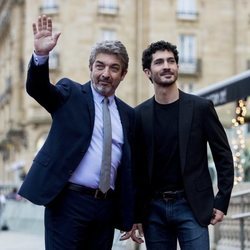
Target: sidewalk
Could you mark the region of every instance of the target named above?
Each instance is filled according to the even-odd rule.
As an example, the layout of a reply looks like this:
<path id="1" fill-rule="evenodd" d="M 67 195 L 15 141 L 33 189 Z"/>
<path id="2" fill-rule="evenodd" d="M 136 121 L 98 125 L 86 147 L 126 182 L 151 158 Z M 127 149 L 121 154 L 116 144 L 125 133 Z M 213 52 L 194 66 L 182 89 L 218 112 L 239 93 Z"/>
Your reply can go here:
<path id="1" fill-rule="evenodd" d="M 44 250 L 44 240 L 43 236 L 39 236 L 35 234 L 31 234 L 19 232 L 11 231 L 0 231 L 0 249 L 3 250 Z M 124 242 L 121 243 L 117 242 L 117 243 L 113 245 L 113 250 L 135 250 L 134 246 L 127 244 Z M 141 250 L 145 249 L 143 246 L 140 248 Z"/>
<path id="2" fill-rule="evenodd" d="M 44 241 L 43 236 L 39 236 L 34 234 L 30 234 L 18 232 L 8 231 L 0 231 L 0 249 L 3 250 L 44 250 Z"/>

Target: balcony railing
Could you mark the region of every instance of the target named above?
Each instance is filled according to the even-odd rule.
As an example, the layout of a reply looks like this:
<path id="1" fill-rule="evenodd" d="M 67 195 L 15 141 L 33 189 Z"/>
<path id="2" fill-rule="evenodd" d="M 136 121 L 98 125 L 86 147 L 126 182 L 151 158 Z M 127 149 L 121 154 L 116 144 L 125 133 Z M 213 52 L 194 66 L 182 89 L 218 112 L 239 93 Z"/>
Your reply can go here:
<path id="1" fill-rule="evenodd" d="M 234 187 L 238 189 L 232 193 L 230 204 L 227 215 L 224 219 L 222 223 L 218 224 L 219 229 L 218 234 L 219 238 L 217 244 L 216 250 L 250 250 L 250 222 L 249 218 L 250 214 L 250 190 L 249 183 L 241 183 Z"/>
<path id="2" fill-rule="evenodd" d="M 198 19 L 198 12 L 196 11 L 177 11 L 176 14 L 178 19 L 185 20 L 187 20 L 194 21 Z"/>
<path id="3" fill-rule="evenodd" d="M 56 4 L 52 4 L 50 5 L 42 5 L 40 8 L 41 15 L 42 14 L 57 14 L 59 11 L 59 6 Z"/>
<path id="4" fill-rule="evenodd" d="M 119 8 L 117 4 L 108 4 L 110 5 L 104 4 L 99 4 L 98 9 L 98 13 L 106 15 L 117 15 L 119 10 Z"/>

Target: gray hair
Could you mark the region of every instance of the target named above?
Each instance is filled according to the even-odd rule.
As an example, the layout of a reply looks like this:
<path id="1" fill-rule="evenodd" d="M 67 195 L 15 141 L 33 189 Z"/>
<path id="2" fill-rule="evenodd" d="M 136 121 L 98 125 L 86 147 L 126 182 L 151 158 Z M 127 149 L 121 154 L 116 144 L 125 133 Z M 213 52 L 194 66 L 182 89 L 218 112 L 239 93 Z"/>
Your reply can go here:
<path id="1" fill-rule="evenodd" d="M 128 67 L 129 59 L 127 51 L 125 47 L 120 41 L 116 40 L 104 40 L 106 41 L 99 42 L 95 44 L 92 48 L 89 59 L 89 67 L 92 68 L 93 64 L 96 59 L 96 56 L 101 53 L 107 54 L 111 54 L 116 55 L 121 62 L 122 64 L 122 68 L 123 74 L 126 70 L 127 72 Z"/>

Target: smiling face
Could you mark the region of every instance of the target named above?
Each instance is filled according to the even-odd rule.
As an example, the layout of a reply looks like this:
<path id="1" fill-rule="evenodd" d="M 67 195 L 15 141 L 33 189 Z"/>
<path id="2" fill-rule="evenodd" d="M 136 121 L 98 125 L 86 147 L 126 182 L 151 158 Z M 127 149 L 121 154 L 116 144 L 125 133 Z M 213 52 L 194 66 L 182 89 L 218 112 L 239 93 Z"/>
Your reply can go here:
<path id="1" fill-rule="evenodd" d="M 145 74 L 149 77 L 155 85 L 159 85 L 163 87 L 165 86 L 166 87 L 171 85 L 175 83 L 178 77 L 178 65 L 175 59 L 173 52 L 166 50 L 163 51 L 159 50 L 152 54 L 152 61 L 149 70 L 148 68 L 144 69 Z"/>
<path id="2" fill-rule="evenodd" d="M 90 68 L 90 76 L 94 89 L 100 94 L 104 96 L 110 96 L 114 94 L 116 89 L 120 83 L 124 78 L 127 72 L 127 71 L 124 72 L 122 68 L 122 64 L 120 60 L 116 55 L 112 54 L 109 54 L 101 53 L 97 55 L 95 60 L 93 64 Z"/>

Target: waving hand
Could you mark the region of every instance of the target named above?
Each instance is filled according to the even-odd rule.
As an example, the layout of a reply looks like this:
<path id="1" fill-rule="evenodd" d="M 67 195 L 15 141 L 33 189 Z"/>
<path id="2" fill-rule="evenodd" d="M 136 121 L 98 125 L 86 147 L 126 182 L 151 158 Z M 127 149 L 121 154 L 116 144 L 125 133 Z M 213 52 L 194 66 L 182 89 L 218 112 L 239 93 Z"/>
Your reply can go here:
<path id="1" fill-rule="evenodd" d="M 37 24 L 33 23 L 32 27 L 33 27 L 34 40 L 34 44 L 35 52 L 39 55 L 48 55 L 51 50 L 56 46 L 58 38 L 59 38 L 60 34 L 60 32 L 56 32 L 54 35 L 52 32 L 52 22 L 51 18 L 46 16 L 46 15 L 41 16 L 38 17 Z"/>

